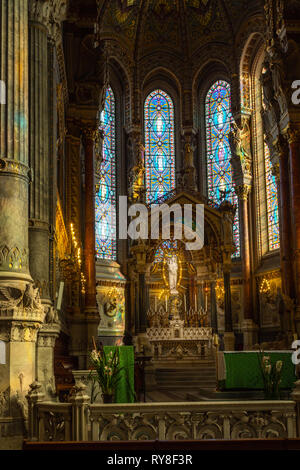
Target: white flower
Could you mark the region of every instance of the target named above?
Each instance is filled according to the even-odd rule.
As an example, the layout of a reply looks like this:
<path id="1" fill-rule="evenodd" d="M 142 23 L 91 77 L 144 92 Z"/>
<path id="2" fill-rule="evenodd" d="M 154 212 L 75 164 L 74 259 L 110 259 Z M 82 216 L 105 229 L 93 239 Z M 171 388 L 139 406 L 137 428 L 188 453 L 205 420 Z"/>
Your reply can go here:
<path id="1" fill-rule="evenodd" d="M 96 350 L 93 350 L 91 353 L 91 357 L 93 361 L 98 361 L 98 354 Z"/>
<path id="2" fill-rule="evenodd" d="M 269 374 L 271 374 L 271 370 L 272 368 L 271 364 L 266 365 L 265 367 L 267 374 L 271 375 Z"/>
<path id="3" fill-rule="evenodd" d="M 270 359 L 270 356 L 264 356 L 262 360 L 262 361 L 264 364 L 269 363 Z"/>

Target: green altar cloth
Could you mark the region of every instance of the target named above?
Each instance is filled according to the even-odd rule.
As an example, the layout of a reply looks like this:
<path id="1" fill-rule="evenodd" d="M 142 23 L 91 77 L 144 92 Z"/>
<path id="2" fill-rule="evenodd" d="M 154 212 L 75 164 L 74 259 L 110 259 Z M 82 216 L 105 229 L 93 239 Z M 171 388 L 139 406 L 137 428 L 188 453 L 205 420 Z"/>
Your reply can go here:
<path id="1" fill-rule="evenodd" d="M 134 403 L 134 351 L 133 346 L 104 346 L 104 350 L 106 354 L 118 348 L 120 356 L 120 367 L 123 368 L 120 375 L 120 380 L 118 383 L 117 389 L 115 393 L 115 403 Z"/>
<path id="2" fill-rule="evenodd" d="M 224 352 L 225 368 L 225 389 L 263 389 L 264 387 L 262 375 L 260 367 L 261 353 L 257 352 L 245 352 Z M 296 381 L 295 370 L 295 366 L 292 362 L 291 358 L 292 352 L 281 352 L 265 351 L 262 355 L 269 356 L 272 364 L 279 360 L 283 361 L 282 372 L 282 380 L 279 388 L 285 389 L 292 388 L 295 381 Z"/>

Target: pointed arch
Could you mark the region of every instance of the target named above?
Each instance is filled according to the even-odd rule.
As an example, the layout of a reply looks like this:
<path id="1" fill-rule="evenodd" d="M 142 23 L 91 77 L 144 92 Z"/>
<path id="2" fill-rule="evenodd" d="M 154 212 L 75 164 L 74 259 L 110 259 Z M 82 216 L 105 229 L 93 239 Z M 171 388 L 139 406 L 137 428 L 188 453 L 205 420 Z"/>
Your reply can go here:
<path id="1" fill-rule="evenodd" d="M 104 136 L 102 152 L 102 161 L 100 171 L 99 189 L 96 195 L 95 207 L 96 211 L 96 224 L 96 254 L 98 259 L 116 260 L 117 251 L 116 232 L 116 110 L 114 93 L 110 85 L 106 91 L 105 104 L 100 119 L 100 127 Z"/>
<path id="2" fill-rule="evenodd" d="M 229 83 L 223 80 L 217 80 L 210 88 L 207 93 L 205 106 L 206 130 L 207 166 L 207 177 L 208 197 L 218 203 L 222 201 L 222 199 L 226 199 L 235 204 L 237 208 L 234 221 L 233 232 L 236 249 L 234 256 L 239 258 L 240 254 L 240 232 L 239 221 L 238 200 L 234 189 L 232 177 L 231 158 L 231 151 L 229 143 L 230 124 L 232 120 L 231 105 L 231 92 Z"/>
<path id="3" fill-rule="evenodd" d="M 154 202 L 175 188 L 175 143 L 174 106 L 172 98 L 167 93 L 160 89 L 156 89 L 149 94 L 145 101 L 144 108 L 145 149 L 145 161 L 146 175 L 145 179 L 146 189 L 146 199 L 149 204 Z"/>

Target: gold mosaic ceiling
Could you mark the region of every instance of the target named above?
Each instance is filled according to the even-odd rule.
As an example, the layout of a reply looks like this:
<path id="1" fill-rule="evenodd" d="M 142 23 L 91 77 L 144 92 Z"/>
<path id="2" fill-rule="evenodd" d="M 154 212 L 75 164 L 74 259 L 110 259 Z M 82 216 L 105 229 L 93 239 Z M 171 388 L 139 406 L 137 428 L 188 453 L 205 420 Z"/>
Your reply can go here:
<path id="1" fill-rule="evenodd" d="M 134 51 L 137 56 L 141 57 L 156 49 L 160 49 L 164 46 L 175 53 L 192 55 L 208 43 L 233 43 L 235 32 L 246 17 L 253 14 L 262 12 L 261 2 L 257 0 L 109 0 L 102 3 L 101 36 L 105 38 L 118 37 L 128 49 Z"/>

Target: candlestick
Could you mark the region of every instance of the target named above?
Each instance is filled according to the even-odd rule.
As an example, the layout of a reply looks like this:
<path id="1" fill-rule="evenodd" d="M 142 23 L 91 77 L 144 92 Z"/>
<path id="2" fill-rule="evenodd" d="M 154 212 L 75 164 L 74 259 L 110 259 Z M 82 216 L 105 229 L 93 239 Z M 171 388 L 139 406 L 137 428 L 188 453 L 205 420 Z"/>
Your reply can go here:
<path id="1" fill-rule="evenodd" d="M 205 293 L 205 309 L 207 312 L 207 293 Z"/>
<path id="2" fill-rule="evenodd" d="M 167 300 L 167 294 L 165 298 L 166 304 L 166 313 L 168 309 Z"/>
<path id="3" fill-rule="evenodd" d="M 155 312 L 157 312 L 157 298 L 155 294 Z"/>
<path id="4" fill-rule="evenodd" d="M 186 313 L 186 296 L 184 293 L 184 309 Z"/>
<path id="5" fill-rule="evenodd" d="M 197 309 L 197 298 L 195 293 L 195 312 Z"/>

